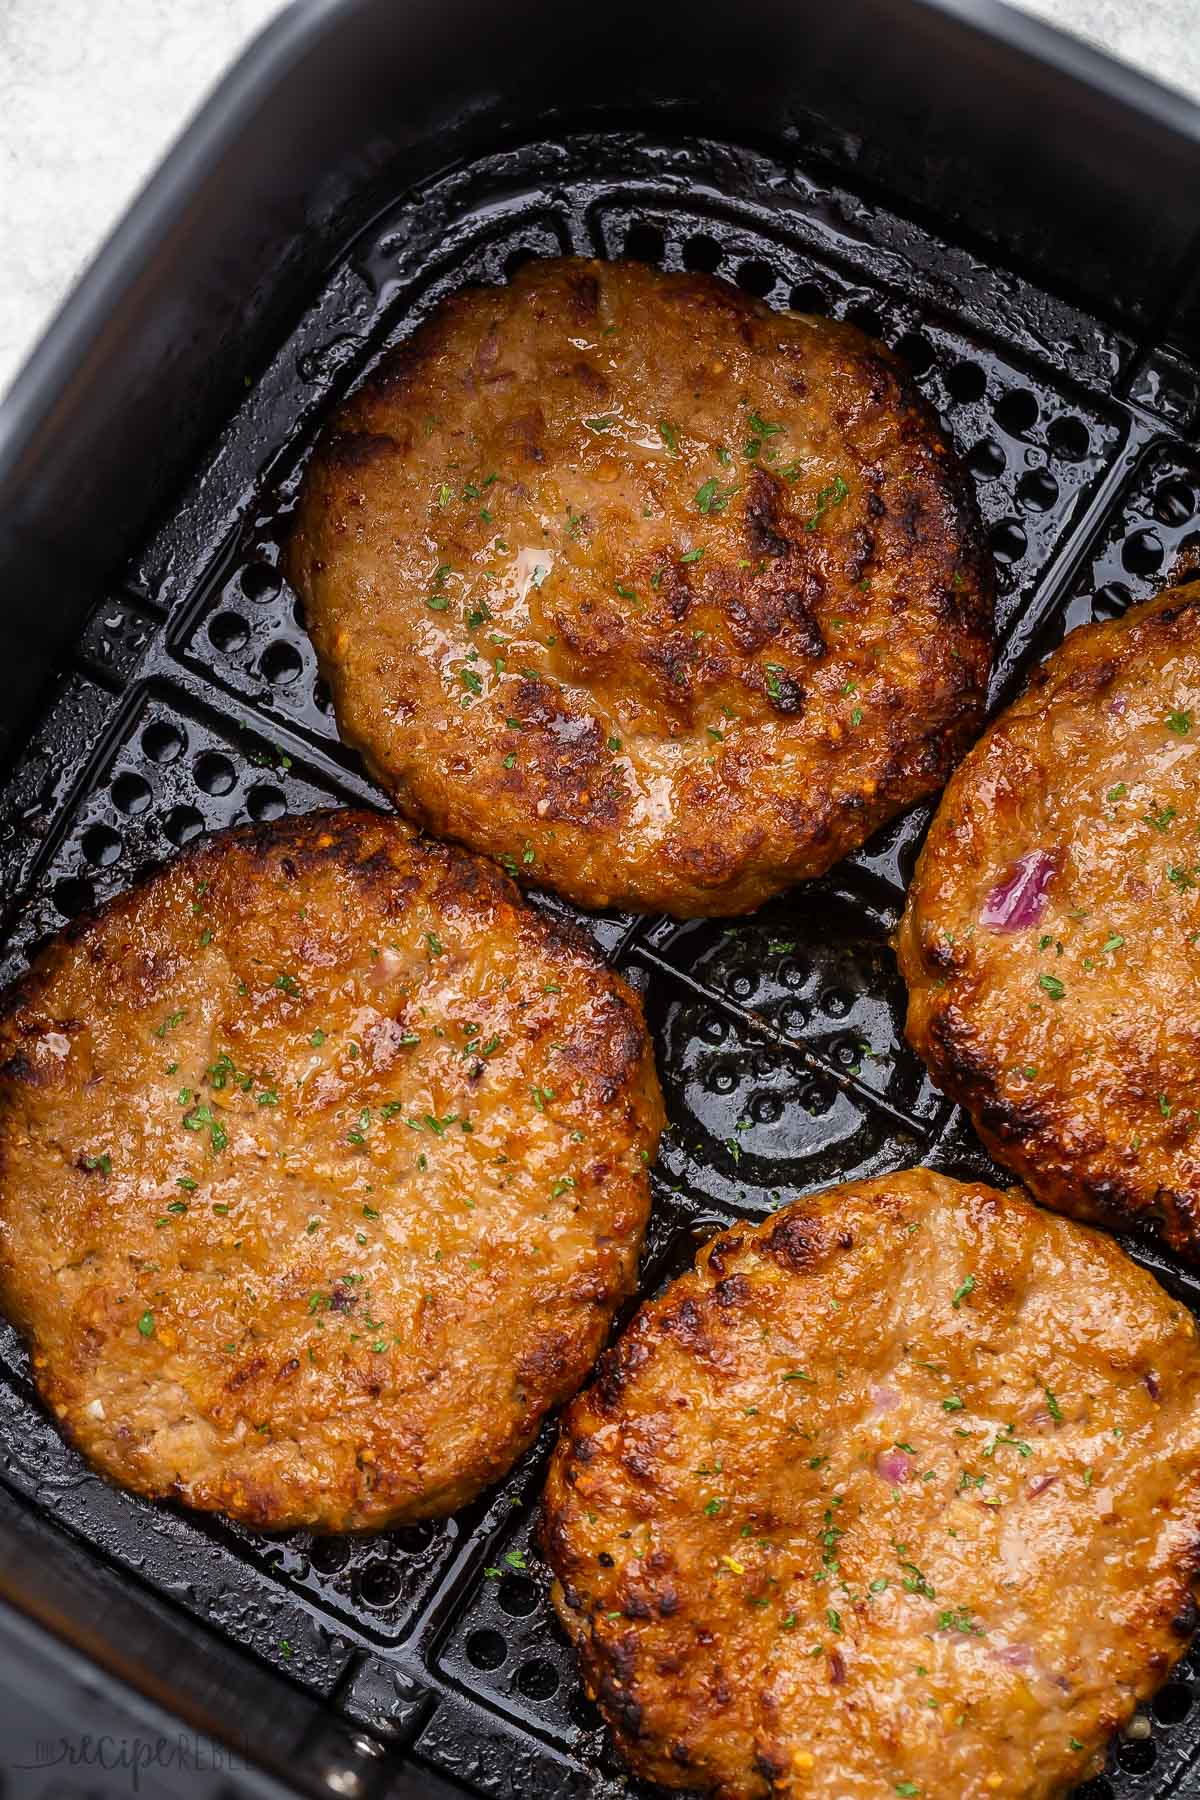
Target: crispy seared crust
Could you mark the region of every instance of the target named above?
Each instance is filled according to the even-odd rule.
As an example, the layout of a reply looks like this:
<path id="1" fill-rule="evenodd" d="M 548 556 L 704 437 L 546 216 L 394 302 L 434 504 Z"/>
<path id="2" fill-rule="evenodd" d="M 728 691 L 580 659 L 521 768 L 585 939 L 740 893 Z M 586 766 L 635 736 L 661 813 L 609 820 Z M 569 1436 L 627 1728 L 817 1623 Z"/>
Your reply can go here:
<path id="1" fill-rule="evenodd" d="M 1170 590 L 1112 622 L 1080 629 L 1037 671 L 1024 695 L 998 719 L 952 778 L 920 858 L 898 938 L 899 963 L 910 989 L 907 1034 L 942 1086 L 967 1107 L 984 1142 L 1047 1206 L 1123 1228 L 1153 1225 L 1176 1250 L 1194 1260 L 1200 1255 L 1200 716 L 1200 584 Z M 1042 918 L 1022 930 L 991 930 L 979 921 L 984 902 L 1023 855 L 1043 851 L 1055 864 Z"/>
<path id="2" fill-rule="evenodd" d="M 636 1772 L 670 1787 L 700 1788 L 730 1800 L 895 1800 L 1050 1800 L 1100 1767 L 1107 1737 L 1166 1677 L 1192 1632 L 1200 1551 L 1200 1361 L 1193 1319 L 1107 1238 L 995 1190 L 919 1170 L 829 1190 L 715 1238 L 690 1272 L 642 1309 L 566 1414 L 544 1497 L 543 1538 L 560 1614 L 621 1753 Z"/>
<path id="3" fill-rule="evenodd" d="M 37 1384 L 65 1432 L 101 1470 L 129 1487 L 267 1527 L 368 1528 L 452 1511 L 506 1471 L 550 1408 L 572 1392 L 597 1356 L 615 1306 L 632 1288 L 662 1107 L 638 998 L 583 943 L 536 914 L 491 863 L 418 838 L 399 820 L 347 810 L 231 832 L 184 856 L 55 941 L 6 1000 L 0 1028 L 0 1301 L 31 1342 Z"/>
<path id="4" fill-rule="evenodd" d="M 972 492 L 928 406 L 892 354 L 848 325 L 778 312 L 707 275 L 666 275 L 638 264 L 558 260 L 527 265 L 508 287 L 467 289 L 448 300 L 337 415 L 307 474 L 288 560 L 344 734 L 410 817 L 586 904 L 706 915 L 746 911 L 791 882 L 821 873 L 904 806 L 939 787 L 979 726 L 992 648 L 992 578 Z"/>

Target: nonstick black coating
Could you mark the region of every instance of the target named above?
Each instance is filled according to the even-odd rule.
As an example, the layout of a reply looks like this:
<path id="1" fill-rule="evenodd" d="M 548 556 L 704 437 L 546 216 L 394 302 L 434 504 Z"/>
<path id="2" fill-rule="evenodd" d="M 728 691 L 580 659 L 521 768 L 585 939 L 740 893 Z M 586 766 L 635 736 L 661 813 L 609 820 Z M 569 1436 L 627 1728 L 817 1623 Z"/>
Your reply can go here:
<path id="1" fill-rule="evenodd" d="M 1150 594 L 1200 545 L 1200 463 L 1183 438 L 1191 368 L 1138 355 L 1131 339 L 817 175 L 726 144 L 612 134 L 510 148 L 404 197 L 347 250 L 164 528 L 88 622 L 64 685 L 21 753 L 0 802 L 0 891 L 9 896 L 2 973 L 10 978 L 43 936 L 205 830 L 347 800 L 385 802 L 341 745 L 279 557 L 303 461 L 326 408 L 452 289 L 469 280 L 503 281 L 525 258 L 574 251 L 716 272 L 778 305 L 854 320 L 904 355 L 973 471 L 999 574 L 998 702 L 1068 628 Z M 94 1550 L 323 1700 L 332 1718 L 360 1728 L 360 1792 L 402 1752 L 486 1795 L 579 1796 L 625 1792 L 601 1731 L 549 1609 L 531 1531 L 552 1426 L 499 1490 L 454 1519 L 363 1539 L 261 1538 L 238 1528 L 142 1504 L 91 1475 L 37 1408 L 22 1347 L 6 1327 L 0 1336 L 0 1478 Z M 649 1293 L 689 1263 L 697 1245 L 732 1216 L 755 1216 L 816 1186 L 924 1162 L 957 1174 L 992 1172 L 961 1113 L 942 1098 L 902 1040 L 903 993 L 888 943 L 928 812 L 917 808 L 827 876 L 730 925 L 604 915 L 582 918 L 606 956 L 644 992 L 669 1110 L 641 1291 Z M 1111 1754 L 1109 1774 L 1079 1792 L 1092 1800 L 1200 1792 L 1200 1664 L 1193 1654 Z M 1136 1251 L 1198 1312 L 1200 1281 L 1152 1250 Z"/>

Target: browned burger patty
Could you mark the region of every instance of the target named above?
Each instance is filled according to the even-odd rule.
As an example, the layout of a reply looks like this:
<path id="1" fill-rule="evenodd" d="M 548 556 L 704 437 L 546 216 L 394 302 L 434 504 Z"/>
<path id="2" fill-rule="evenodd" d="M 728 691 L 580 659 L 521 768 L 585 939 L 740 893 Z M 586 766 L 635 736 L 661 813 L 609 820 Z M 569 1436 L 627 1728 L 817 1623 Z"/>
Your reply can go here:
<path id="1" fill-rule="evenodd" d="M 984 1141 L 1048 1206 L 1120 1226 L 1153 1223 L 1182 1254 L 1200 1257 L 1200 584 L 1168 591 L 1117 621 L 1076 631 L 1036 673 L 1026 693 L 996 722 L 954 776 L 926 840 L 899 935 L 899 962 L 911 990 L 906 1032 L 942 1086 L 968 1108 Z"/>
<path id="2" fill-rule="evenodd" d="M 621 1752 L 636 1771 L 667 1786 L 705 1789 L 731 1800 L 787 1795 L 790 1800 L 1048 1800 L 1101 1766 L 1106 1738 L 1164 1678 L 1187 1645 L 1200 1543 L 1200 1362 L 1193 1319 L 1107 1238 L 992 1189 L 919 1170 L 829 1190 L 714 1239 L 691 1271 L 641 1311 L 566 1416 L 545 1496 L 544 1549 L 558 1578 L 557 1605 Z"/>
<path id="3" fill-rule="evenodd" d="M 342 811 L 234 831 L 177 861 L 52 944 L 9 1000 L 0 1031 L 0 1302 L 30 1340 L 37 1383 L 65 1432 L 102 1471 L 137 1491 L 223 1512 L 260 1527 L 370 1528 L 451 1511 L 508 1470 L 548 1409 L 573 1391 L 600 1350 L 615 1304 L 632 1288 L 662 1107 L 638 1000 L 584 945 L 534 913 L 494 866 L 370 812 Z"/>
<path id="4" fill-rule="evenodd" d="M 789 883 L 821 873 L 904 806 L 939 787 L 979 725 L 992 645 L 992 585 L 973 496 L 931 411 L 889 351 L 845 324 L 776 312 L 718 280 L 625 264 L 564 260 L 528 264 L 508 287 L 469 289 L 450 298 L 337 415 L 307 474 L 289 561 L 343 734 L 410 817 L 586 904 L 706 915 L 746 911 Z"/>

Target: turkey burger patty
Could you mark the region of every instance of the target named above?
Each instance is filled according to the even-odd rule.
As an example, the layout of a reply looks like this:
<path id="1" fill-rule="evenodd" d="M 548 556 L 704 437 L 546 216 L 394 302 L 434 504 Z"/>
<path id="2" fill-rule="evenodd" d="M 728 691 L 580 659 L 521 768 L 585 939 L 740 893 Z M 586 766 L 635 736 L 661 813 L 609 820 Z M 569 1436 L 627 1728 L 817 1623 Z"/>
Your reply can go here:
<path id="1" fill-rule="evenodd" d="M 939 788 L 980 724 L 992 646 L 992 580 L 973 494 L 931 410 L 892 353 L 846 324 L 781 313 L 712 277 L 570 259 L 529 263 L 508 286 L 459 291 L 383 363 L 333 420 L 306 475 L 288 560 L 343 733 L 409 817 L 585 904 L 697 915 L 745 912 L 787 885 L 823 872 L 905 806 Z"/>
<path id="2" fill-rule="evenodd" d="M 106 1474 L 141 1493 L 220 1511 L 257 1527 L 374 1528 L 452 1511 L 508 1470 L 548 1410 L 578 1387 L 602 1344 L 615 1306 L 633 1287 L 662 1107 L 638 1000 L 585 943 L 536 914 L 495 866 L 371 812 L 341 811 L 233 831 L 182 857 L 51 944 L 11 994 L 0 1029 L 0 1301 L 30 1341 L 36 1382 L 66 1434 Z"/>
<path id="3" fill-rule="evenodd" d="M 1047 1206 L 1121 1227 L 1151 1226 L 1186 1257 L 1200 1258 L 1200 583 L 1170 590 L 1115 621 L 1079 629 L 1037 670 L 1026 692 L 993 725 L 950 782 L 918 864 L 898 940 L 899 962 L 910 991 L 907 1034 L 941 1085 L 968 1108 L 984 1142 Z"/>
<path id="4" fill-rule="evenodd" d="M 896 1800 L 1049 1800 L 1100 1768 L 1108 1735 L 1160 1684 L 1187 1645 L 1200 1540 L 1200 1361 L 1193 1318 L 1105 1236 L 996 1190 L 919 1169 L 808 1196 L 758 1224 L 728 1227 L 661 1297 L 645 1305 L 565 1416 L 545 1495 L 544 1541 L 561 1618 L 579 1650 L 585 1679 L 631 1768 L 653 1781 L 739 1800 Z"/>

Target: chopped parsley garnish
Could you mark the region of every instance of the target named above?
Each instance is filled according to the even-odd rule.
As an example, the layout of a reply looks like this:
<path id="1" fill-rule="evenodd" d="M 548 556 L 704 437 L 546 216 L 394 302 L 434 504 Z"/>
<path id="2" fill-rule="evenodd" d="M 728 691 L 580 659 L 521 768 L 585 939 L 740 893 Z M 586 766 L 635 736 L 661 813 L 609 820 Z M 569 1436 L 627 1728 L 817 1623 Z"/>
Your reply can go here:
<path id="1" fill-rule="evenodd" d="M 525 1553 L 519 1549 L 507 1551 L 504 1556 L 505 1563 L 512 1569 L 523 1572 L 527 1570 L 529 1566 Z"/>
<path id="2" fill-rule="evenodd" d="M 893 1546 L 901 1568 L 905 1573 L 902 1585 L 905 1591 L 932 1600 L 936 1598 L 935 1591 L 917 1565 L 907 1558 L 907 1545 L 895 1542 Z"/>
<path id="3" fill-rule="evenodd" d="M 751 434 L 744 446 L 745 455 L 751 458 L 758 457 L 765 439 L 781 433 L 785 428 L 782 424 L 766 423 L 755 410 L 751 409 L 749 415 L 749 423 Z"/>
<path id="4" fill-rule="evenodd" d="M 703 547 L 698 547 L 682 555 L 680 559 L 681 563 L 690 564 L 698 562 L 704 554 Z"/>
<path id="5" fill-rule="evenodd" d="M 955 1609 L 939 1611 L 937 1625 L 938 1630 L 947 1630 L 969 1635 L 985 1635 L 983 1629 L 972 1619 L 970 1607 L 960 1606 Z"/>
<path id="6" fill-rule="evenodd" d="M 659 420 L 657 428 L 669 455 L 674 457 L 679 455 L 677 434 L 676 430 L 667 420 Z"/>
<path id="7" fill-rule="evenodd" d="M 1122 934 L 1114 934 L 1106 941 L 1102 947 L 1102 953 L 1109 953 L 1118 949 L 1124 945 L 1125 939 Z"/>
<path id="8" fill-rule="evenodd" d="M 1044 1391 L 1051 1416 L 1055 1422 L 1062 1422 L 1064 1415 L 1055 1395 L 1047 1386 Z"/>
<path id="9" fill-rule="evenodd" d="M 726 508 L 730 498 L 737 488 L 733 486 L 727 489 L 722 489 L 716 477 L 709 477 L 696 492 L 695 503 L 701 513 L 707 516 L 718 514 Z"/>
<path id="10" fill-rule="evenodd" d="M 141 1335 L 148 1338 L 154 1334 L 155 1326 L 154 1313 L 149 1310 L 145 1310 L 138 1320 L 138 1330 Z"/>
<path id="11" fill-rule="evenodd" d="M 175 1029 L 186 1017 L 186 1009 L 181 1009 L 168 1015 L 155 1030 L 154 1035 L 160 1039 L 164 1038 L 168 1031 Z"/>
<path id="12" fill-rule="evenodd" d="M 1038 978 L 1038 985 L 1050 998 L 1056 1001 L 1061 1000 L 1064 996 L 1066 991 L 1064 983 L 1055 976 L 1043 973 Z"/>
<path id="13" fill-rule="evenodd" d="M 612 415 L 584 419 L 583 423 L 591 431 L 598 434 L 606 433 L 612 427 L 614 420 Z"/>
<path id="14" fill-rule="evenodd" d="M 477 696 L 482 693 L 482 683 L 478 674 L 474 670 L 464 669 L 460 671 L 460 683 L 471 693 Z"/>
<path id="15" fill-rule="evenodd" d="M 439 1137 L 443 1137 L 451 1125 L 461 1122 L 458 1114 L 452 1113 L 441 1118 L 431 1115 L 425 1115 L 424 1123 L 433 1134 Z M 464 1131 L 470 1130 L 469 1126 L 464 1121 L 462 1127 Z"/>
<path id="16" fill-rule="evenodd" d="M 197 1133 L 208 1127 L 211 1145 L 214 1151 L 221 1151 L 227 1146 L 228 1138 L 224 1126 L 207 1105 L 198 1104 L 181 1120 L 184 1128 Z"/>
<path id="17" fill-rule="evenodd" d="M 964 1299 L 974 1291 L 976 1286 L 976 1278 L 974 1274 L 968 1274 L 952 1296 L 952 1306 L 955 1310 L 959 1309 Z"/>
<path id="18" fill-rule="evenodd" d="M 1161 808 L 1156 807 L 1143 816 L 1143 821 L 1161 833 L 1166 833 L 1177 814 L 1173 805 L 1169 804 L 1165 807 Z"/>
<path id="19" fill-rule="evenodd" d="M 1193 716 L 1191 710 L 1173 710 L 1167 717 L 1166 725 L 1169 730 L 1178 735 L 1186 735 L 1191 729 Z"/>
<path id="20" fill-rule="evenodd" d="M 806 531 L 814 531 L 827 511 L 842 504 L 850 492 L 848 485 L 840 475 L 836 475 L 831 483 L 819 491 L 815 513 L 806 521 Z"/>
<path id="21" fill-rule="evenodd" d="M 1123 798 L 1127 795 L 1128 791 L 1127 785 L 1123 782 L 1116 784 L 1108 789 L 1106 795 L 1106 799 L 1109 803 L 1113 803 Z"/>
<path id="22" fill-rule="evenodd" d="M 111 1156 L 107 1152 L 97 1156 L 91 1156 L 85 1159 L 85 1167 L 91 1171 L 97 1171 L 106 1176 L 110 1175 L 112 1170 Z"/>
<path id="23" fill-rule="evenodd" d="M 281 974 L 276 977 L 273 985 L 277 990 L 281 990 L 289 995 L 294 996 L 299 993 L 299 986 L 295 978 L 287 974 Z"/>
<path id="24" fill-rule="evenodd" d="M 1016 1449 L 1022 1458 L 1026 1458 L 1032 1455 L 1032 1449 L 1030 1445 L 1018 1439 L 1009 1424 L 1002 1433 L 998 1433 L 993 1440 L 992 1444 L 984 1448 L 981 1454 L 988 1459 L 993 1458 L 998 1447 L 1011 1447 Z"/>
<path id="25" fill-rule="evenodd" d="M 428 931 L 425 936 L 430 958 L 436 958 L 444 953 L 444 947 L 436 933 Z"/>

